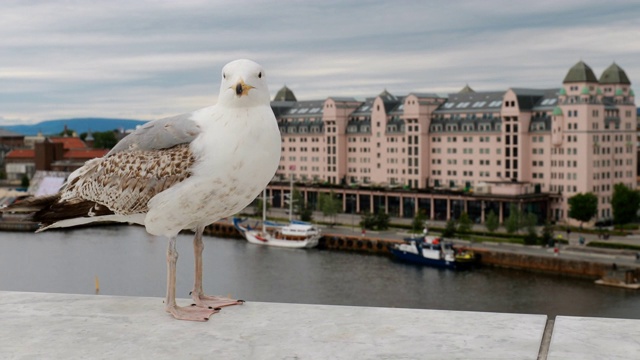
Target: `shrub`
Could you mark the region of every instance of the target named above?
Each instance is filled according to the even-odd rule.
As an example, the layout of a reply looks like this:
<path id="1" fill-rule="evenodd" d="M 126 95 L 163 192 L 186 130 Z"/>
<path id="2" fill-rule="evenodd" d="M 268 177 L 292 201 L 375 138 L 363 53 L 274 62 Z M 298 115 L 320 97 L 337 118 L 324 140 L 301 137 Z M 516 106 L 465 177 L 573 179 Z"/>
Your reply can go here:
<path id="1" fill-rule="evenodd" d="M 451 238 L 455 236 L 456 230 L 456 223 L 455 219 L 452 218 L 447 221 L 445 228 L 442 232 L 441 234 L 443 238 Z"/>
<path id="2" fill-rule="evenodd" d="M 473 223 L 466 212 L 463 212 L 460 217 L 458 221 L 457 232 L 460 233 L 467 233 L 471 232 Z"/>

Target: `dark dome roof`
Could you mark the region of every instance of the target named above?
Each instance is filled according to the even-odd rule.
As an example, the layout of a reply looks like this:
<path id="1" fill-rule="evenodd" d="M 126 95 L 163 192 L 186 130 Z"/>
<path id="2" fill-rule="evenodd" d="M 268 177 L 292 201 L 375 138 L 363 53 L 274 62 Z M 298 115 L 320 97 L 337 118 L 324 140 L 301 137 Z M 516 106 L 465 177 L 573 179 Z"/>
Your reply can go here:
<path id="1" fill-rule="evenodd" d="M 592 69 L 586 64 L 582 61 L 580 61 L 572 67 L 564 78 L 563 83 L 582 82 L 598 82 L 598 81 Z"/>
<path id="2" fill-rule="evenodd" d="M 386 87 L 378 96 L 382 98 L 385 102 L 389 101 L 393 101 L 397 100 L 397 97 L 387 91 Z"/>
<path id="3" fill-rule="evenodd" d="M 599 81 L 603 84 L 625 84 L 629 85 L 630 81 L 626 74 L 624 70 L 617 65 L 614 63 L 606 69 L 602 74 Z"/>
<path id="4" fill-rule="evenodd" d="M 465 87 L 460 90 L 459 93 L 475 93 L 475 91 L 467 84 L 466 83 Z"/>
<path id="5" fill-rule="evenodd" d="M 274 98 L 274 101 L 297 101 L 297 100 L 294 94 L 287 86 L 283 86 L 277 93 Z"/>

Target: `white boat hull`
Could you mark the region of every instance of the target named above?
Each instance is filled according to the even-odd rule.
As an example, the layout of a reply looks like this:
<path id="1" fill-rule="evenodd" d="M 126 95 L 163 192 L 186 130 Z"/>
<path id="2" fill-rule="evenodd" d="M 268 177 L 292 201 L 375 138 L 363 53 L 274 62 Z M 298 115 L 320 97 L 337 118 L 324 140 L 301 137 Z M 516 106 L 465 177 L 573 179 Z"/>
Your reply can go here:
<path id="1" fill-rule="evenodd" d="M 321 235 L 318 229 L 308 224 L 291 224 L 284 226 L 271 226 L 262 230 L 256 229 L 251 229 L 250 227 L 242 225 L 240 219 L 234 217 L 233 222 L 235 227 L 243 236 L 248 241 L 253 244 L 269 246 L 273 246 L 289 248 L 312 248 L 317 246 Z"/>
<path id="2" fill-rule="evenodd" d="M 259 231 L 247 230 L 243 233 L 245 237 L 250 243 L 255 244 L 269 246 L 273 246 L 291 248 L 312 248 L 318 245 L 321 234 L 313 235 L 308 237 L 303 240 L 290 240 L 278 239 L 273 237 L 269 234 L 264 234 Z"/>

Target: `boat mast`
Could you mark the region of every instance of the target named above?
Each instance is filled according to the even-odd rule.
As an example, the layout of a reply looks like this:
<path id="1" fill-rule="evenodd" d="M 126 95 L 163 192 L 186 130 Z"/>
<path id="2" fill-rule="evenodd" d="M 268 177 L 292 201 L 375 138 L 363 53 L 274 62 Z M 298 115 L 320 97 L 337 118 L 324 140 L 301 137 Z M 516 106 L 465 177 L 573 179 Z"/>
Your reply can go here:
<path id="1" fill-rule="evenodd" d="M 293 193 L 293 174 L 291 174 L 290 183 L 290 196 L 289 203 L 290 201 L 289 217 L 289 221 L 291 224 L 293 217 L 293 200 L 294 202 Z"/>
<path id="2" fill-rule="evenodd" d="M 267 188 L 263 189 L 263 202 L 262 207 L 263 205 L 262 214 L 262 233 L 265 234 L 266 232 L 266 224 L 265 226 L 266 218 L 266 212 L 267 206 L 266 204 L 267 200 L 267 196 L 266 189 Z"/>

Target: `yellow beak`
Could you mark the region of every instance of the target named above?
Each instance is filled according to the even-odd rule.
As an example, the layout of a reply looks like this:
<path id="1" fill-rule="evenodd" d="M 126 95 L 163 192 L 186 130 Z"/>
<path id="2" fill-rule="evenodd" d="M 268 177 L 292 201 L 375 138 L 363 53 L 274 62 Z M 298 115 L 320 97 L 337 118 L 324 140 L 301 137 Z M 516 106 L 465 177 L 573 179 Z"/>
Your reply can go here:
<path id="1" fill-rule="evenodd" d="M 245 83 L 241 78 L 240 81 L 236 84 L 235 88 L 235 92 L 237 96 L 242 97 L 240 96 L 248 95 L 250 89 L 253 89 L 254 87 Z"/>

